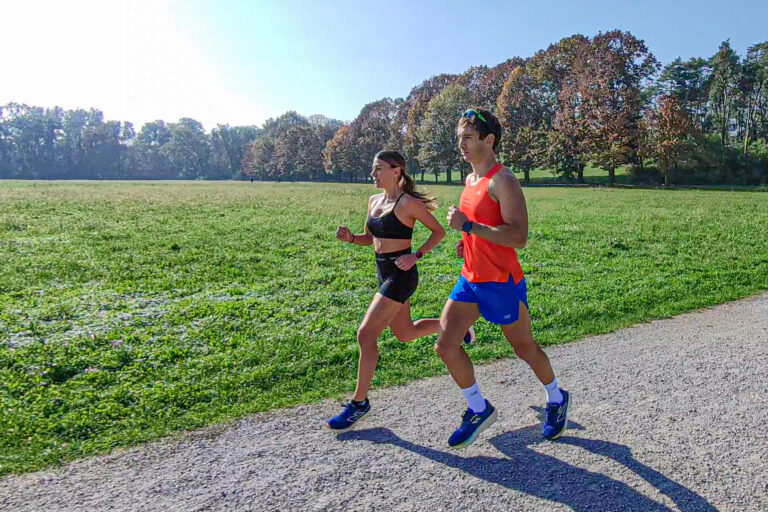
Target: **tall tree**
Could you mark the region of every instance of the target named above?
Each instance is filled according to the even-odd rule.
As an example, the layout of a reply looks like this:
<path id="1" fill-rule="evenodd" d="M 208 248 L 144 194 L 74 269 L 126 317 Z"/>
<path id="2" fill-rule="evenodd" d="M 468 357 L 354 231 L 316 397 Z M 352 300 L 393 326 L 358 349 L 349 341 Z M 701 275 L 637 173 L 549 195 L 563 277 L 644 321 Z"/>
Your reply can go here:
<path id="1" fill-rule="evenodd" d="M 13 177 L 13 168 L 11 160 L 13 140 L 6 124 L 5 111 L 8 107 L 0 106 L 0 179 L 4 179 Z"/>
<path id="2" fill-rule="evenodd" d="M 739 57 L 731 47 L 729 41 L 725 40 L 721 45 L 718 51 L 711 59 L 712 75 L 712 83 L 710 91 L 710 97 L 713 115 L 722 143 L 726 145 L 729 139 L 729 126 L 731 119 L 734 99 L 739 73 Z"/>
<path id="3" fill-rule="evenodd" d="M 178 177 L 188 179 L 204 178 L 209 164 L 210 152 L 207 137 L 201 123 L 191 118 L 181 118 L 178 123 L 172 123 L 167 126 L 170 133 L 170 139 L 161 149 L 171 162 Z"/>
<path id="4" fill-rule="evenodd" d="M 295 169 L 298 175 L 309 180 L 315 180 L 320 179 L 324 174 L 322 155 L 324 144 L 320 137 L 317 129 L 311 126 L 295 127 L 298 132 L 297 150 L 295 158 Z"/>
<path id="5" fill-rule="evenodd" d="M 738 87 L 743 106 L 743 154 L 747 154 L 748 145 L 756 123 L 758 115 L 762 125 L 766 117 L 766 103 L 768 103 L 768 41 L 749 47 L 741 71 Z M 757 129 L 757 135 L 761 135 L 761 130 Z"/>
<path id="6" fill-rule="evenodd" d="M 387 148 L 392 132 L 392 125 L 397 113 L 397 103 L 389 97 L 365 105 L 358 116 L 350 124 L 352 134 L 356 141 L 356 146 L 360 159 L 366 164 L 359 170 L 367 176 L 370 163 L 377 152 Z"/>
<path id="7" fill-rule="evenodd" d="M 259 132 L 259 128 L 252 126 L 238 126 L 232 127 L 220 124 L 211 131 L 210 137 L 212 156 L 212 162 L 215 167 L 219 169 L 219 176 L 235 178 L 242 176 L 242 165 L 246 147 L 255 140 Z"/>
<path id="8" fill-rule="evenodd" d="M 495 111 L 497 104 L 497 100 L 502 91 L 504 84 L 513 70 L 525 64 L 525 61 L 519 57 L 513 57 L 493 67 L 481 66 L 472 67 L 460 76 L 457 81 L 465 86 L 469 92 L 471 106 L 479 108 L 484 108 L 491 111 Z"/>
<path id="9" fill-rule="evenodd" d="M 433 97 L 437 95 L 448 85 L 455 82 L 458 76 L 450 74 L 443 74 L 431 77 L 412 89 L 405 101 L 408 105 L 407 119 L 402 151 L 408 163 L 414 174 L 422 170 L 422 181 L 424 177 L 424 170 L 419 168 L 418 155 L 420 151 L 417 133 L 420 125 L 424 118 L 429 103 Z"/>
<path id="10" fill-rule="evenodd" d="M 661 166 L 664 177 L 665 185 L 672 185 L 672 180 L 670 171 L 672 167 L 677 168 L 677 161 L 683 153 L 694 129 L 694 123 L 683 102 L 673 96 L 662 96 L 658 103 L 658 108 L 648 111 L 647 117 L 650 153 L 657 159 Z"/>
<path id="11" fill-rule="evenodd" d="M 262 129 L 265 135 L 273 138 L 285 132 L 290 128 L 294 126 L 304 125 L 308 125 L 309 121 L 303 116 L 294 111 L 289 111 L 276 118 L 271 118 L 266 121 L 263 126 Z"/>
<path id="12" fill-rule="evenodd" d="M 523 171 L 525 181 L 530 184 L 530 171 L 536 166 L 538 150 L 542 145 L 537 141 L 545 132 L 538 130 L 546 118 L 546 105 L 542 103 L 543 98 L 541 94 L 537 94 L 539 84 L 523 65 L 515 69 L 508 77 L 498 98 L 497 109 L 498 117 L 504 130 L 501 146 L 501 151 L 504 161 Z"/>
<path id="13" fill-rule="evenodd" d="M 421 166 L 428 169 L 437 177 L 442 170 L 447 171 L 447 181 L 451 182 L 451 170 L 462 165 L 456 142 L 456 128 L 457 122 L 463 112 L 470 107 L 470 96 L 467 88 L 459 84 L 453 84 L 446 87 L 429 102 L 424 118 L 417 131 L 417 138 L 419 145 L 418 161 Z"/>
<path id="14" fill-rule="evenodd" d="M 274 157 L 275 143 L 273 138 L 263 134 L 247 147 L 244 157 L 243 166 L 243 171 L 245 175 L 264 180 L 271 179 L 277 179 L 278 175 L 278 171 Z"/>
<path id="15" fill-rule="evenodd" d="M 563 39 L 535 55 L 526 66 L 529 72 L 537 80 L 536 94 L 544 113 L 540 130 L 546 131 L 546 140 L 537 160 L 538 165 L 553 167 L 560 175 L 569 176 L 576 172 L 579 181 L 583 183 L 583 169 L 587 159 L 588 149 L 586 123 L 580 108 L 584 99 L 580 91 L 577 71 L 578 63 L 586 57 L 590 42 L 588 38 L 578 34 Z"/>
<path id="16" fill-rule="evenodd" d="M 709 94 L 711 83 L 711 68 L 708 60 L 701 58 L 692 58 L 685 62 L 678 58 L 663 68 L 659 78 L 653 87 L 655 94 L 670 96 L 680 101 L 695 121 L 699 130 L 704 130 L 708 112 Z"/>
<path id="17" fill-rule="evenodd" d="M 638 159 L 640 137 L 638 123 L 643 105 L 642 86 L 658 69 L 659 64 L 643 42 L 629 33 L 616 30 L 598 34 L 586 48 L 585 58 L 574 61 L 574 71 L 578 85 L 578 92 L 582 100 L 578 111 L 586 127 L 591 156 L 602 167 L 608 170 L 611 184 L 615 183 L 615 170 L 619 165 Z"/>
<path id="18" fill-rule="evenodd" d="M 158 120 L 144 124 L 136 137 L 135 143 L 130 147 L 128 160 L 133 167 L 132 172 L 133 176 L 140 179 L 170 179 L 175 177 L 172 164 L 162 149 L 171 139 L 171 133 L 164 121 Z"/>
<path id="19" fill-rule="evenodd" d="M 92 120 L 86 125 L 83 135 L 86 159 L 88 163 L 86 173 L 87 177 L 102 179 L 119 179 L 124 178 L 122 164 L 124 146 L 121 140 L 121 123 L 117 121 L 110 121 L 104 122 L 99 112 L 99 116 L 92 116 Z"/>

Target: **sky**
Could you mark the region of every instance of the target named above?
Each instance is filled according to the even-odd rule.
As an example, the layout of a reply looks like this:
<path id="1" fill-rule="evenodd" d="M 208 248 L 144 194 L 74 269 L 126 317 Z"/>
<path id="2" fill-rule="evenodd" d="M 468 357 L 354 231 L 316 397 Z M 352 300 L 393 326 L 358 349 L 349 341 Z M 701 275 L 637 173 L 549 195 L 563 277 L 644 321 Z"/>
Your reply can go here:
<path id="1" fill-rule="evenodd" d="M 588 36 L 614 29 L 629 31 L 644 42 L 663 65 L 678 57 L 711 57 L 726 38 L 742 57 L 749 46 L 768 39 L 768 0 L 703 1 L 699 0 L 551 1 L 390 0 L 386 1 L 246 0 L 5 0 L 0 19 L 0 105 L 12 102 L 48 107 L 101 109 L 107 119 L 133 122 L 135 127 L 159 118 L 172 123 L 185 116 L 199 120 L 208 131 L 217 124 L 258 125 L 291 109 L 305 115 L 320 114 L 345 121 L 353 119 L 364 105 L 385 97 L 404 97 L 425 78 L 442 73 L 460 73 L 474 65 L 494 65 L 516 55 L 525 58 L 576 32 Z"/>

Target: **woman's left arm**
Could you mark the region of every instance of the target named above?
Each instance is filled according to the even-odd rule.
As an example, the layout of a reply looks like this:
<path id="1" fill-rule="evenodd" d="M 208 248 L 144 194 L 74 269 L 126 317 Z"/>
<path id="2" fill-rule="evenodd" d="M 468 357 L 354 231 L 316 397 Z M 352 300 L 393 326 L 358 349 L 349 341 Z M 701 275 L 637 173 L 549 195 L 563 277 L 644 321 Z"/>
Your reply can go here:
<path id="1" fill-rule="evenodd" d="M 417 254 L 425 255 L 433 249 L 446 236 L 446 231 L 435 218 L 423 202 L 417 198 L 409 199 L 406 204 L 406 213 L 421 223 L 431 231 L 431 235 L 419 249 L 415 253 L 402 256 L 396 261 L 396 265 L 402 270 L 408 270 L 420 259 Z"/>

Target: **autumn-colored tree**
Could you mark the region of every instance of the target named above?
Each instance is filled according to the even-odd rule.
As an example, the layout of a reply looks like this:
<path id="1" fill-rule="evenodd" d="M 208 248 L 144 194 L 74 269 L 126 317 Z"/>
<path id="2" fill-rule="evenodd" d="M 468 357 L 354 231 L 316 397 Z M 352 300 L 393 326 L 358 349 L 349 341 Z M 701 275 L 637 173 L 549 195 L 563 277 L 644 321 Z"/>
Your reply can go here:
<path id="1" fill-rule="evenodd" d="M 243 165 L 243 175 L 264 179 L 293 179 L 295 164 L 294 160 L 298 152 L 298 148 L 291 146 L 299 141 L 299 133 L 295 130 L 285 138 L 289 131 L 298 127 L 309 127 L 309 121 L 303 116 L 294 111 L 288 111 L 280 116 L 268 119 L 264 124 L 258 138 L 248 146 L 244 156 Z M 321 156 L 318 152 L 317 160 L 321 163 Z"/>
<path id="2" fill-rule="evenodd" d="M 395 124 L 402 121 L 402 113 L 397 117 L 403 100 L 393 100 L 389 98 L 385 98 L 366 105 L 352 122 L 339 128 L 331 139 L 325 143 L 323 151 L 323 165 L 327 173 L 338 173 L 342 170 L 348 170 L 354 177 L 369 179 L 369 170 L 372 159 L 378 151 L 388 148 L 393 136 L 397 131 Z"/>
<path id="3" fill-rule="evenodd" d="M 510 73 L 516 68 L 525 64 L 525 61 L 519 57 L 513 57 L 495 66 L 489 67 L 484 65 L 472 67 L 457 77 L 455 82 L 464 86 L 468 91 L 471 105 L 475 107 L 482 108 L 495 112 L 497 100 Z"/>
<path id="4" fill-rule="evenodd" d="M 677 167 L 678 160 L 684 152 L 693 133 L 694 125 L 692 118 L 681 101 L 672 96 L 662 96 L 658 102 L 658 107 L 647 112 L 646 116 L 649 153 L 660 163 L 666 186 L 672 184 L 671 169 Z"/>
<path id="5" fill-rule="evenodd" d="M 616 30 L 604 34 L 600 32 L 585 48 L 584 55 L 573 63 L 577 92 L 581 100 L 578 109 L 578 116 L 583 127 L 590 155 L 599 165 L 608 171 L 611 185 L 615 182 L 615 170 L 619 165 L 638 159 L 640 135 L 637 127 L 643 105 L 642 84 L 658 70 L 658 62 L 643 42 L 629 33 Z"/>
<path id="6" fill-rule="evenodd" d="M 412 89 L 405 101 L 408 106 L 407 119 L 402 149 L 412 173 L 416 173 L 420 170 L 424 179 L 424 169 L 420 169 L 417 157 L 419 153 L 419 140 L 417 134 L 420 125 L 423 120 L 430 101 L 433 97 L 437 95 L 448 85 L 456 81 L 458 76 L 450 74 L 444 74 L 429 78 Z"/>
<path id="7" fill-rule="evenodd" d="M 244 175 L 264 180 L 269 179 L 276 179 L 278 176 L 278 172 L 274 158 L 274 152 L 275 148 L 274 139 L 269 136 L 263 136 L 258 138 L 251 144 L 246 149 L 243 162 L 243 171 Z"/>
<path id="8" fill-rule="evenodd" d="M 341 171 L 348 171 L 350 179 L 358 178 L 363 178 L 362 171 L 371 163 L 362 159 L 360 151 L 357 151 L 356 140 L 351 126 L 347 124 L 341 126 L 330 140 L 328 140 L 322 153 L 323 159 L 323 163 L 326 173 L 331 173 L 335 175 L 337 180 L 342 177 Z"/>
<path id="9" fill-rule="evenodd" d="M 542 146 L 538 141 L 545 132 L 539 129 L 545 121 L 546 113 L 546 105 L 542 103 L 543 97 L 538 91 L 540 85 L 537 81 L 527 70 L 526 66 L 520 66 L 510 73 L 498 98 L 497 105 L 497 115 L 504 131 L 501 143 L 501 152 L 502 160 L 514 167 L 523 171 L 525 182 L 530 182 L 530 171 L 536 166 L 538 150 Z"/>
<path id="10" fill-rule="evenodd" d="M 457 149 L 456 136 L 456 127 L 458 120 L 463 112 L 470 107 L 470 98 L 467 89 L 459 84 L 453 84 L 446 87 L 429 102 L 427 110 L 417 132 L 417 138 L 419 146 L 418 160 L 421 167 L 428 169 L 437 177 L 444 169 L 447 173 L 447 181 L 452 182 L 451 169 L 460 168 L 462 161 Z"/>
<path id="11" fill-rule="evenodd" d="M 322 153 L 323 161 L 323 165 L 326 173 L 335 175 L 336 179 L 340 179 L 342 170 L 348 169 L 346 151 L 349 144 L 349 125 L 345 124 L 336 130 L 332 138 L 327 141 Z"/>
<path id="12" fill-rule="evenodd" d="M 325 145 L 317 129 L 312 126 L 300 126 L 292 129 L 298 131 L 297 146 L 297 150 L 295 155 L 294 166 L 295 171 L 299 177 L 303 179 L 314 180 L 320 179 L 324 174 L 322 154 Z"/>
<path id="13" fill-rule="evenodd" d="M 351 133 L 358 156 L 354 160 L 360 163 L 357 171 L 367 178 L 369 169 L 374 156 L 377 152 L 387 148 L 391 137 L 392 127 L 397 111 L 397 103 L 390 98 L 382 99 L 365 105 L 358 116 L 350 124 Z"/>
<path id="14" fill-rule="evenodd" d="M 535 77 L 538 84 L 536 93 L 544 113 L 540 130 L 546 132 L 546 140 L 537 160 L 538 165 L 551 167 L 561 175 L 570 176 L 575 172 L 579 181 L 583 182 L 583 170 L 589 147 L 585 120 L 580 111 L 583 98 L 579 88 L 579 78 L 575 71 L 579 60 L 585 58 L 590 39 L 578 34 L 563 39 L 549 47 L 546 51 L 538 52 L 526 66 L 530 74 Z"/>

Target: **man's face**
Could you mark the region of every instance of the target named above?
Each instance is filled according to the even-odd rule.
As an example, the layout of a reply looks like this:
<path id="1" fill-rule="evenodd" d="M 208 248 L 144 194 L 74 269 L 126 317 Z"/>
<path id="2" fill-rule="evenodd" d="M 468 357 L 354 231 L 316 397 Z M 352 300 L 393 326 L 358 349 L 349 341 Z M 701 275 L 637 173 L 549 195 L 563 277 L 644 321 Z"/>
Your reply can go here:
<path id="1" fill-rule="evenodd" d="M 457 134 L 458 142 L 458 146 L 464 160 L 471 163 L 487 156 L 487 153 L 493 150 L 489 144 L 492 140 L 490 135 L 481 141 L 478 133 L 472 125 L 466 125 L 458 129 Z"/>

